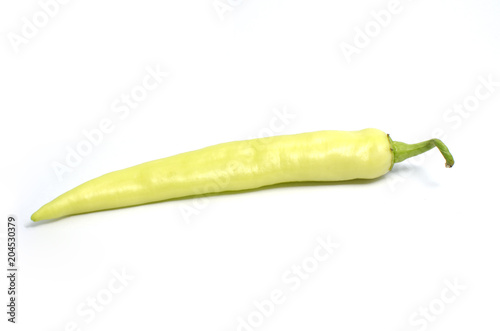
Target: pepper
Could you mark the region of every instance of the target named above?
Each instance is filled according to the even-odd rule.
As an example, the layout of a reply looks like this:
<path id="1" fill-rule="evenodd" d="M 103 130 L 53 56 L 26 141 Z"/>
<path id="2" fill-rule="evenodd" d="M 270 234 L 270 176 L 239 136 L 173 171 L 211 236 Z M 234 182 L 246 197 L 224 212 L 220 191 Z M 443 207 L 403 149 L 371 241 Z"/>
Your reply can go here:
<path id="1" fill-rule="evenodd" d="M 453 167 L 454 161 L 447 147 L 438 138 L 415 144 L 410 144 L 394 141 L 385 132 L 371 128 L 357 131 L 336 131 L 330 130 L 269 137 L 223 143 L 145 163 L 106 174 L 86 182 L 63 194 L 43 206 L 30 217 L 34 221 L 58 218 L 71 215 L 144 204 L 189 196 L 230 191 L 246 190 L 286 182 L 335 181 L 358 179 L 371 179 L 379 177 L 390 171 L 394 164 L 437 147 L 445 158 L 447 167 Z"/>

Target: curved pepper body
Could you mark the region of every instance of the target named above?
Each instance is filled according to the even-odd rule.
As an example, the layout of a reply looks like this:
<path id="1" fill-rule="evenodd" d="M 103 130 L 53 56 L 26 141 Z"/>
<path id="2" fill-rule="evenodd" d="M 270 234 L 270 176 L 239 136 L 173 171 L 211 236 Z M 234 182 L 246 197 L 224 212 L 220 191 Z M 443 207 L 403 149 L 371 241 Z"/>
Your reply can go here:
<path id="1" fill-rule="evenodd" d="M 107 174 L 89 181 L 65 193 L 43 206 L 31 216 L 33 221 L 57 218 L 64 216 L 136 205 L 194 195 L 251 189 L 284 182 L 316 181 L 335 181 L 362 178 L 370 179 L 382 176 L 390 170 L 394 161 L 390 142 L 386 133 L 376 129 L 365 129 L 358 131 L 323 131 L 270 137 L 224 143 L 148 162 Z"/>

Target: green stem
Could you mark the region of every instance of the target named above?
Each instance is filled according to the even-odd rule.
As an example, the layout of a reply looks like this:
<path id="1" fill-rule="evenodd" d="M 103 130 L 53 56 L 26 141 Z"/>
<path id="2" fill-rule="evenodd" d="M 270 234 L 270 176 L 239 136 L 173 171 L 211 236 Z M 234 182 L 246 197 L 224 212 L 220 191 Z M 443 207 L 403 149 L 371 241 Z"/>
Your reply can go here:
<path id="1" fill-rule="evenodd" d="M 414 144 L 407 144 L 402 142 L 394 141 L 389 137 L 389 139 L 394 156 L 393 163 L 398 163 L 415 156 L 423 153 L 435 147 L 437 147 L 445 159 L 446 161 L 445 166 L 450 169 L 454 164 L 454 160 L 450 152 L 446 146 L 441 140 L 437 139 L 432 139 L 422 142 Z"/>

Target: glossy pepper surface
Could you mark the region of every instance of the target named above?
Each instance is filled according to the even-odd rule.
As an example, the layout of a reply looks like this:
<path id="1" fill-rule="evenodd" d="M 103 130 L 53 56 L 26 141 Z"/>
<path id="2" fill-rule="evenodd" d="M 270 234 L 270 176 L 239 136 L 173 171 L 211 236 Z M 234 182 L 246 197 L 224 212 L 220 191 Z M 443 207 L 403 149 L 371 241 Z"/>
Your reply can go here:
<path id="1" fill-rule="evenodd" d="M 377 129 L 366 129 L 357 131 L 336 131 L 328 130 L 290 135 L 286 135 L 223 143 L 145 163 L 106 174 L 86 182 L 63 194 L 43 206 L 31 216 L 31 220 L 37 221 L 90 212 L 144 204 L 176 198 L 211 193 L 246 190 L 280 183 L 312 181 L 336 181 L 356 179 L 370 179 L 379 177 L 390 171 L 395 163 L 437 147 L 446 159 L 446 167 L 452 167 L 454 160 L 446 147 L 439 139 L 433 139 L 420 143 L 411 145 L 394 141 L 385 133 Z"/>

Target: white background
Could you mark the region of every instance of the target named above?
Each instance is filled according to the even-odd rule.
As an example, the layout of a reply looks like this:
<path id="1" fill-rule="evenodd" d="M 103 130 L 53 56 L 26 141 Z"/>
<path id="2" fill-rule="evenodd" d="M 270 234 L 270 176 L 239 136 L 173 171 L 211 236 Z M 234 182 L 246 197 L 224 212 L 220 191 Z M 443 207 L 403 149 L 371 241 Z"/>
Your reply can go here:
<path id="1" fill-rule="evenodd" d="M 500 290 L 498 192 L 498 133 L 500 97 L 499 2 L 489 1 L 401 1 L 389 18 L 381 14 L 392 6 L 389 1 L 219 1 L 223 13 L 217 11 L 213 1 L 74 1 L 50 7 L 53 15 L 45 22 L 40 2 L 24 0 L 0 4 L 1 176 L 1 256 L 6 257 L 6 216 L 17 215 L 19 268 L 18 325 L 6 323 L 7 278 L 1 278 L 2 330 L 74 330 L 144 329 L 177 330 L 488 330 L 499 329 Z M 189 199 L 70 217 L 58 221 L 33 223 L 28 219 L 41 205 L 82 182 L 113 170 L 222 142 L 272 134 L 288 134 L 327 129 L 356 130 L 373 126 L 391 134 L 395 141 L 414 142 L 441 137 L 455 156 L 456 166 L 447 170 L 437 149 L 422 157 L 396 165 L 392 172 L 377 180 L 325 185 L 286 187 L 195 200 Z M 84 133 L 97 129 L 104 118 L 112 122 L 112 129 L 59 180 L 53 167 L 86 140 Z M 112 111 L 122 94 L 128 94 L 142 84 L 149 68 L 169 73 L 130 113 Z M 321 240 L 340 243 L 327 258 L 315 265 L 314 254 Z M 265 303 L 278 292 L 282 300 L 263 316 L 253 302 Z M 304 262 L 310 271 L 300 282 L 289 273 Z M 347 57 L 342 50 L 348 43 L 358 51 Z M 40 26 L 35 32 L 25 26 L 36 19 Z M 124 273 L 129 279 L 115 282 L 116 273 Z M 358 31 L 371 28 L 368 40 Z M 385 26 L 379 24 L 372 12 L 379 13 Z M 492 80 L 489 92 L 481 80 Z M 89 308 L 91 298 L 96 298 L 97 308 Z"/>

